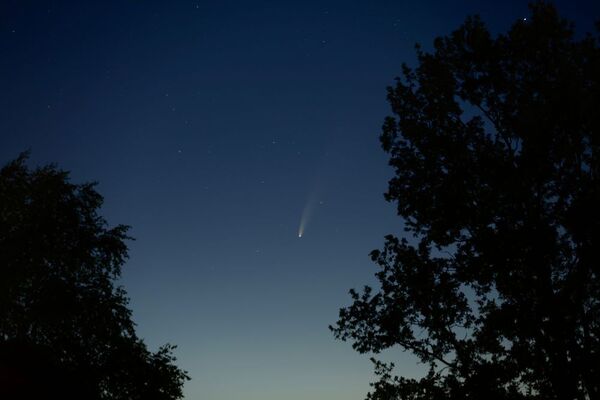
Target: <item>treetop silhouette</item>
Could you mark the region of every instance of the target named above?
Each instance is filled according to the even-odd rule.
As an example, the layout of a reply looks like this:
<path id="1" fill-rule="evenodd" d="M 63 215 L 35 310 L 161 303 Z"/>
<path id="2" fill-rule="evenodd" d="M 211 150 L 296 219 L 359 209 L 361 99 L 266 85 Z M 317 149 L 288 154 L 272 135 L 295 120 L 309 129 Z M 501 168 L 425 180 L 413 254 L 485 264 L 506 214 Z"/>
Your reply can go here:
<path id="1" fill-rule="evenodd" d="M 600 399 L 600 292 L 598 238 L 600 219 L 599 149 L 600 141 L 600 52 L 597 35 L 575 38 L 572 24 L 560 18 L 554 6 L 544 2 L 532 3 L 530 18 L 517 21 L 507 33 L 493 37 L 478 17 L 471 17 L 451 35 L 435 39 L 432 53 L 417 47 L 418 65 L 414 70 L 405 65 L 394 87 L 388 88 L 388 99 L 394 116 L 385 119 L 381 141 L 395 172 L 384 198 L 396 204 L 398 215 L 405 220 L 406 238 L 387 236 L 383 249 L 372 251 L 380 287 L 351 290 L 352 304 L 340 310 L 339 320 L 332 330 L 336 338 L 351 341 L 356 351 L 377 353 L 396 345 L 415 354 L 429 368 L 427 375 L 418 380 L 394 376 L 393 366 L 374 360 L 379 381 L 373 384 L 369 399 Z"/>
<path id="2" fill-rule="evenodd" d="M 0 382 L 0 398 L 149 399 L 177 399 L 182 397 L 182 385 L 188 378 L 186 373 L 174 365 L 173 346 L 165 345 L 156 352 L 149 351 L 143 341 L 136 335 L 125 290 L 115 285 L 127 256 L 127 226 L 121 225 L 110 228 L 98 212 L 103 200 L 93 183 L 79 184 L 70 183 L 69 174 L 52 165 L 30 170 L 26 165 L 27 154 L 23 154 L 0 170 L 0 373 L 9 382 Z"/>

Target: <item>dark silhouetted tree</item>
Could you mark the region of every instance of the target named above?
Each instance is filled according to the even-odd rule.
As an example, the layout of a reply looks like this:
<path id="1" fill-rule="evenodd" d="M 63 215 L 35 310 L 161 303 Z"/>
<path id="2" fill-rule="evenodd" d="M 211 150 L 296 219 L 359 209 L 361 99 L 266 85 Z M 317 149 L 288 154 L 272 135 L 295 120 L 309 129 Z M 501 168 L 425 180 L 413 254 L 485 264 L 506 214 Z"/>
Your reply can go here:
<path id="1" fill-rule="evenodd" d="M 600 134 L 600 52 L 597 36 L 575 37 L 572 24 L 560 18 L 554 6 L 540 2 L 531 5 L 531 17 L 516 22 L 506 34 L 493 37 L 478 17 L 471 17 L 451 35 L 436 39 L 431 53 L 417 47 L 418 65 L 415 70 L 403 65 L 403 75 L 387 93 L 394 116 L 386 118 L 380 140 L 396 173 L 389 183 L 386 199 L 397 204 L 397 212 L 405 221 L 406 238 L 387 236 L 384 248 L 370 253 L 378 267 L 379 289 L 351 290 L 353 304 L 341 310 L 337 324 L 331 328 L 337 338 L 351 341 L 356 351 L 377 353 L 395 346 L 414 353 L 430 371 L 420 380 L 394 376 L 393 366 L 373 359 L 378 378 L 368 399 L 600 399 L 600 242 L 600 188 L 599 184 Z"/>
<path id="2" fill-rule="evenodd" d="M 103 200 L 91 184 L 71 184 L 67 173 L 51 166 L 31 170 L 26 167 L 26 154 L 0 169 L 0 399 L 18 399 L 39 398 L 129 400 L 162 399 L 167 400 L 181 398 L 183 384 L 188 378 L 186 373 L 174 365 L 173 346 L 167 345 L 152 353 L 135 333 L 125 291 L 114 284 L 127 257 L 127 227 L 121 225 L 108 229 L 106 221 L 97 213 Z"/>

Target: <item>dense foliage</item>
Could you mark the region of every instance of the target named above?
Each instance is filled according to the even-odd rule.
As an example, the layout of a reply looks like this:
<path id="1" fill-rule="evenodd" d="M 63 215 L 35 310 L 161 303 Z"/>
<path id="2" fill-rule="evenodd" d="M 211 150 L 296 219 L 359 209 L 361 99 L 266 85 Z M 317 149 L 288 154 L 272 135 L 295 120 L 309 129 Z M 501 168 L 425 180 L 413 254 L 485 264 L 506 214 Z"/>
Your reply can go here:
<path id="1" fill-rule="evenodd" d="M 531 5 L 531 17 L 517 21 L 507 33 L 493 37 L 478 17 L 471 17 L 451 35 L 436 39 L 431 53 L 418 49 L 418 66 L 414 70 L 404 65 L 402 78 L 387 93 L 394 116 L 385 120 L 381 142 L 396 173 L 389 183 L 386 199 L 397 204 L 397 212 L 405 220 L 406 238 L 386 237 L 385 247 L 370 254 L 381 269 L 376 274 L 381 287 L 350 292 L 354 303 L 340 311 L 338 323 L 331 328 L 337 338 L 352 341 L 356 351 L 377 353 L 396 345 L 417 355 L 430 371 L 421 380 L 393 376 L 393 366 L 375 360 L 379 381 L 373 384 L 372 399 L 600 399 L 600 278 L 599 274 L 600 186 L 599 176 L 600 138 L 600 50 L 597 36 L 575 37 L 572 25 L 559 17 L 554 6 L 540 2 Z"/>
<path id="2" fill-rule="evenodd" d="M 26 167 L 26 154 L 0 169 L 0 377 L 0 398 L 17 398 L 146 399 L 176 399 L 182 397 L 182 386 L 188 375 L 173 364 L 172 346 L 167 344 L 154 353 L 148 350 L 142 340 L 136 336 L 125 291 L 115 284 L 127 255 L 127 227 L 121 225 L 108 229 L 106 221 L 97 213 L 103 200 L 91 184 L 71 184 L 67 173 L 51 166 L 31 170 Z"/>

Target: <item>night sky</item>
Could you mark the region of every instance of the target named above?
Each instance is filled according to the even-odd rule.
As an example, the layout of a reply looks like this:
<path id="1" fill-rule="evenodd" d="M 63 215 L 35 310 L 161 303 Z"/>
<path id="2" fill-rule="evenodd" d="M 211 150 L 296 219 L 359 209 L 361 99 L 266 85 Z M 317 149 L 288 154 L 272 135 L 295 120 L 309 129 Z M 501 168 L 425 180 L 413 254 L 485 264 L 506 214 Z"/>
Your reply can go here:
<path id="1" fill-rule="evenodd" d="M 389 113 L 385 89 L 399 73 L 401 62 L 414 63 L 414 42 L 421 42 L 427 50 L 434 37 L 455 30 L 468 14 L 479 13 L 494 32 L 505 31 L 514 20 L 528 16 L 526 1 L 132 1 L 0 1 L 0 162 L 4 164 L 29 148 L 31 166 L 54 162 L 71 172 L 73 182 L 99 181 L 98 190 L 106 198 L 102 213 L 111 224 L 131 224 L 130 256 L 121 281 L 129 293 L 138 333 L 153 350 L 165 342 L 177 344 L 177 364 L 193 377 L 185 386 L 186 399 L 223 400 L 363 399 L 373 377 L 368 356 L 355 353 L 349 344 L 335 341 L 326 326 L 335 322 L 339 308 L 350 303 L 347 289 L 373 283 L 375 268 L 367 254 L 382 244 L 385 233 L 402 233 L 402 222 L 382 196 L 392 172 L 378 141 L 382 119 Z M 597 1 L 558 1 L 560 14 L 577 22 L 579 31 L 591 30 L 593 17 L 600 15 Z M 396 360 L 398 374 L 413 376 L 421 370 L 412 356 L 398 352 L 383 357 Z M 299 239 L 299 228 L 304 214 L 304 231 Z"/>

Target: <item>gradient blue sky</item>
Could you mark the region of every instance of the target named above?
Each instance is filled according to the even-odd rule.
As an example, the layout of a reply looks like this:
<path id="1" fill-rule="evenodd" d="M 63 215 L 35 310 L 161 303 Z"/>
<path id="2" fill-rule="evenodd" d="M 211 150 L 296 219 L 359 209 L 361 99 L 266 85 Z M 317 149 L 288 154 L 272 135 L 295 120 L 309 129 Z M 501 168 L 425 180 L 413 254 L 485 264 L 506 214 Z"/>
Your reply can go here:
<path id="1" fill-rule="evenodd" d="M 186 399 L 221 400 L 273 400 L 278 399 L 363 400 L 373 373 L 368 357 L 355 354 L 348 343 L 336 342 L 326 327 L 336 320 L 338 309 L 348 303 L 347 289 L 373 282 L 374 267 L 367 254 L 382 243 L 384 234 L 401 232 L 402 223 L 382 196 L 391 173 L 378 143 L 379 128 L 388 111 L 384 89 L 399 72 L 401 62 L 414 62 L 413 44 L 420 41 L 427 49 L 433 38 L 457 27 L 468 14 L 479 13 L 495 32 L 506 30 L 513 21 L 528 15 L 526 1 L 62 1 L 3 0 L 0 4 L 0 161 L 4 163 L 30 148 L 32 166 L 54 161 L 71 172 L 74 182 L 96 180 L 105 199 L 103 213 L 111 224 L 131 224 L 130 260 L 121 279 L 129 294 L 139 333 L 153 349 L 165 342 L 178 344 L 178 364 L 193 377 L 185 386 Z M 597 1 L 558 1 L 559 11 L 588 31 L 600 13 Z M 399 374 L 413 375 L 420 370 L 411 356 L 397 352 L 385 356 L 396 360 Z M 314 209 L 301 239 L 297 236 L 302 211 L 311 198 Z"/>

